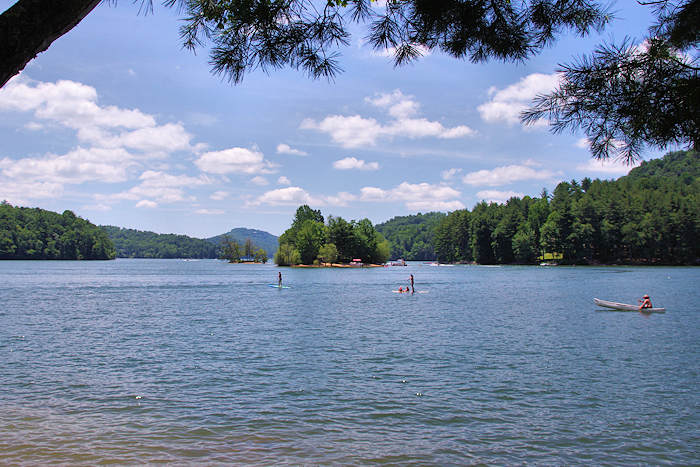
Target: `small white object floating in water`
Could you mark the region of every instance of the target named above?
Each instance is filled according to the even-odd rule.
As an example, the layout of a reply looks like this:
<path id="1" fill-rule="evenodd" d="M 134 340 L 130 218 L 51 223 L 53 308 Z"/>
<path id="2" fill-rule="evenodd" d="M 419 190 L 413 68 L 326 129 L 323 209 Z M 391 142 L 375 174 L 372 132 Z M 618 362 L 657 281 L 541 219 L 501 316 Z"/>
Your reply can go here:
<path id="1" fill-rule="evenodd" d="M 644 313 L 665 313 L 665 308 L 641 308 L 635 305 L 621 303 L 598 299 L 599 298 L 594 298 L 594 303 L 599 306 L 606 308 L 613 309 L 619 311 L 636 311 Z"/>

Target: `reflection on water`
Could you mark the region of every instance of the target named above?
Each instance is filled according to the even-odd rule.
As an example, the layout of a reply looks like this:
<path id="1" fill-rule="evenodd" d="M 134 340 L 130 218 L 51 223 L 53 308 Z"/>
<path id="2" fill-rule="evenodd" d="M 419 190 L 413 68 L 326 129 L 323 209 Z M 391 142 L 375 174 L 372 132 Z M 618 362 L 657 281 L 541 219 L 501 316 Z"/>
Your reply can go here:
<path id="1" fill-rule="evenodd" d="M 219 261 L 121 260 L 109 262 L 0 262 L 0 387 L 0 464 L 153 463 L 355 464 L 362 463 L 417 464 L 566 464 L 697 464 L 700 445 L 698 384 L 700 275 L 698 268 L 432 267 L 423 264 L 366 270 L 279 269 L 271 265 L 230 265 Z M 654 303 L 667 308 L 666 315 L 644 316 L 637 313 L 595 313 L 592 297 L 631 302 L 648 292 Z M 420 294 L 393 294 L 413 273 Z M 280 270 L 289 289 L 270 288 Z"/>

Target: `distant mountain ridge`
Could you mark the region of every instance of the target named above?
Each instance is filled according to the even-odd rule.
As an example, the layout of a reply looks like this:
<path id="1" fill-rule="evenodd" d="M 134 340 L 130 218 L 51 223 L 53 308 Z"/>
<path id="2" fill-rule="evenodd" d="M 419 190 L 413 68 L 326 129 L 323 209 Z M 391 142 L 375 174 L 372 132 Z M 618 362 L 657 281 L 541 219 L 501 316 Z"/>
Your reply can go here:
<path id="1" fill-rule="evenodd" d="M 265 251 L 269 258 L 272 258 L 276 252 L 278 247 L 278 237 L 267 232 L 256 229 L 241 228 L 235 228 L 226 233 L 205 239 L 205 240 L 218 246 L 225 235 L 227 235 L 232 239 L 242 245 L 245 243 L 246 239 L 250 238 L 254 245 L 265 250 Z"/>

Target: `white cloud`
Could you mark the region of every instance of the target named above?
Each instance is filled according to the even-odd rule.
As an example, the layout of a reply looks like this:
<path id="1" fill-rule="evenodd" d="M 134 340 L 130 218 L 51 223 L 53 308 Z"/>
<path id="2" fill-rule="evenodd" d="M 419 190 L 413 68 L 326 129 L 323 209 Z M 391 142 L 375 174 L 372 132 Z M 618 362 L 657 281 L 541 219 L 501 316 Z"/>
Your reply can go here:
<path id="1" fill-rule="evenodd" d="M 24 124 L 24 128 L 30 131 L 38 131 L 44 128 L 44 126 L 36 122 L 30 122 L 25 125 Z"/>
<path id="2" fill-rule="evenodd" d="M 208 173 L 219 174 L 228 174 L 232 173 L 249 174 L 272 173 L 274 165 L 268 161 L 264 159 L 264 155 L 258 150 L 236 147 L 225 150 L 210 152 L 206 152 L 193 162 L 201 170 Z"/>
<path id="3" fill-rule="evenodd" d="M 379 169 L 379 164 L 376 162 L 365 162 L 364 160 L 360 160 L 354 157 L 347 157 L 343 159 L 338 160 L 333 163 L 333 168 L 340 170 L 353 170 L 351 169 L 360 170 L 373 171 Z"/>
<path id="4" fill-rule="evenodd" d="M 575 146 L 579 148 L 586 149 L 589 147 L 588 139 L 586 138 L 581 138 L 576 141 Z"/>
<path id="5" fill-rule="evenodd" d="M 332 206 L 348 206 L 349 202 L 357 200 L 357 196 L 350 193 L 345 192 L 341 192 L 334 196 L 326 196 L 325 203 Z"/>
<path id="6" fill-rule="evenodd" d="M 140 208 L 148 208 L 153 209 L 151 208 L 155 208 L 159 205 L 155 202 L 150 200 L 142 200 L 137 203 L 136 203 L 135 207 Z"/>
<path id="7" fill-rule="evenodd" d="M 160 158 L 174 151 L 197 150 L 197 146 L 191 146 L 192 136 L 186 131 L 181 123 L 169 123 L 158 125 L 154 117 L 137 109 L 125 109 L 114 106 L 102 106 L 98 104 L 98 94 L 95 88 L 78 82 L 62 80 L 55 83 L 31 81 L 20 75 L 9 82 L 0 91 L 0 110 L 27 112 L 32 111 L 35 119 L 47 121 L 57 125 L 75 130 L 78 138 L 81 143 L 103 148 L 124 148 L 147 153 L 156 153 Z M 32 121 L 33 130 L 42 125 Z"/>
<path id="8" fill-rule="evenodd" d="M 346 192 L 341 192 L 336 195 L 326 196 L 313 196 L 305 190 L 299 187 L 289 187 L 272 190 L 267 192 L 255 199 L 245 204 L 250 207 L 258 206 L 262 204 L 273 205 L 292 205 L 307 204 L 315 206 L 347 206 L 349 202 L 357 199 L 357 196 Z"/>
<path id="9" fill-rule="evenodd" d="M 260 176 L 256 176 L 251 179 L 251 183 L 252 183 L 259 186 L 265 186 L 269 184 L 268 180 L 264 177 Z"/>
<path id="10" fill-rule="evenodd" d="M 278 184 L 281 185 L 291 185 L 291 182 L 289 178 L 285 176 L 280 176 L 277 181 Z"/>
<path id="11" fill-rule="evenodd" d="M 219 201 L 227 198 L 230 194 L 229 192 L 225 191 L 217 191 L 210 195 L 210 199 Z"/>
<path id="12" fill-rule="evenodd" d="M 474 136 L 476 132 L 463 124 L 452 128 L 444 127 L 440 122 L 416 117 L 420 106 L 411 96 L 404 95 L 399 89 L 387 94 L 378 94 L 373 97 L 367 97 L 365 101 L 386 111 L 392 119 L 383 124 L 373 118 L 366 118 L 359 115 L 350 116 L 330 115 L 317 122 L 311 119 L 304 119 L 300 125 L 300 129 L 316 130 L 329 135 L 333 141 L 347 148 L 375 145 L 380 138 L 404 137 L 413 139 L 431 137 L 446 139 Z"/>
<path id="13" fill-rule="evenodd" d="M 173 175 L 158 171 L 147 170 L 139 177 L 141 183 L 126 191 L 114 194 L 105 195 L 99 194 L 94 196 L 98 201 L 107 203 L 122 200 L 142 200 L 137 203 L 137 208 L 144 201 L 154 200 L 160 203 L 172 203 L 184 201 L 193 201 L 194 198 L 185 194 L 185 188 L 190 188 L 196 186 L 208 185 L 215 181 L 206 176 L 193 177 L 186 175 Z M 141 206 L 154 207 L 147 203 Z"/>
<path id="14" fill-rule="evenodd" d="M 87 126 L 95 126 L 109 128 L 119 127 L 133 129 L 156 126 L 155 119 L 137 109 L 122 109 L 115 106 L 100 107 L 97 103 L 97 92 L 95 88 L 78 82 L 62 80 L 55 83 L 39 82 L 33 86 L 20 76 L 11 81 L 0 90 L 0 110 L 34 111 L 36 118 L 50 120 L 70 128 L 77 129 Z"/>
<path id="15" fill-rule="evenodd" d="M 449 180 L 453 179 L 456 175 L 462 171 L 462 169 L 460 168 L 451 168 L 441 172 L 441 176 L 443 180 Z"/>
<path id="16" fill-rule="evenodd" d="M 527 165 L 512 165 L 495 168 L 491 170 L 482 170 L 466 174 L 463 178 L 463 183 L 476 186 L 496 186 L 505 185 L 516 181 L 529 180 L 541 180 L 550 179 L 560 174 L 546 169 L 536 170 L 529 166 L 533 165 L 532 161 L 526 161 Z"/>
<path id="17" fill-rule="evenodd" d="M 409 210 L 418 211 L 451 211 L 463 209 L 466 207 L 462 202 L 457 200 L 451 201 L 441 201 L 433 200 L 431 201 L 422 201 L 406 202 L 406 206 Z"/>
<path id="18" fill-rule="evenodd" d="M 519 192 L 509 191 L 485 190 L 477 192 L 476 197 L 480 200 L 491 202 L 498 202 L 502 203 L 506 201 L 512 197 L 519 197 L 521 198 L 525 195 Z"/>
<path id="19" fill-rule="evenodd" d="M 30 204 L 30 200 L 40 199 L 57 198 L 63 194 L 63 185 L 59 183 L 31 181 L 23 180 L 24 181 L 4 180 L 0 184 L 0 200 L 5 200 L 14 205 L 25 205 Z"/>
<path id="20" fill-rule="evenodd" d="M 560 74 L 547 74 L 534 73 L 523 78 L 518 82 L 500 90 L 492 87 L 489 91 L 491 100 L 477 107 L 483 120 L 490 123 L 504 122 L 511 126 L 520 123 L 520 113 L 528 107 L 536 95 L 550 92 L 559 84 Z M 547 125 L 546 121 L 542 121 L 539 125 Z"/>
<path id="21" fill-rule="evenodd" d="M 82 209 L 86 210 L 95 211 L 100 211 L 104 212 L 112 210 L 112 207 L 106 204 L 100 203 L 92 205 L 86 205 L 82 206 Z"/>
<path id="22" fill-rule="evenodd" d="M 404 202 L 407 208 L 413 210 L 437 210 L 442 211 L 460 209 L 465 207 L 461 201 L 454 199 L 461 196 L 460 192 L 450 187 L 443 185 L 434 185 L 426 183 L 412 184 L 403 181 L 401 184 L 390 190 L 386 190 L 376 187 L 363 187 L 361 190 L 360 200 L 370 202 Z"/>
<path id="23" fill-rule="evenodd" d="M 292 148 L 289 145 L 282 143 L 277 146 L 276 151 L 279 154 L 287 154 L 301 156 L 306 156 L 309 154 L 304 151 Z"/>
<path id="24" fill-rule="evenodd" d="M 196 214 L 207 215 L 221 215 L 225 213 L 225 211 L 220 209 L 199 209 L 195 211 Z"/>
<path id="25" fill-rule="evenodd" d="M 591 158 L 584 164 L 580 164 L 576 166 L 576 169 L 589 174 L 591 172 L 604 174 L 612 176 L 620 176 L 625 175 L 632 169 L 640 164 L 642 162 L 637 162 L 631 165 L 629 165 L 622 161 L 612 160 L 606 160 L 604 161 Z"/>
<path id="26" fill-rule="evenodd" d="M 63 156 L 50 155 L 38 158 L 26 158 L 15 160 L 7 158 L 0 160 L 0 173 L 7 178 L 68 184 L 77 184 L 89 181 L 98 181 L 110 183 L 121 182 L 127 180 L 127 168 L 134 164 L 133 156 L 122 148 L 107 149 L 99 148 L 85 148 L 79 147 Z"/>
<path id="27" fill-rule="evenodd" d="M 15 160 L 5 158 L 0 161 L 0 185 L 8 185 L 10 179 L 21 179 L 38 185 L 31 198 L 41 197 L 41 187 L 51 187 L 51 192 L 61 191 L 63 184 L 79 184 L 89 182 L 117 183 L 126 181 L 134 176 L 133 167 L 165 166 L 161 163 L 154 165 L 153 160 L 166 158 L 175 151 L 198 152 L 203 146 L 190 144 L 192 137 L 181 123 L 158 124 L 154 116 L 145 113 L 138 109 L 126 109 L 115 106 L 98 104 L 98 91 L 93 87 L 77 82 L 64 80 L 53 83 L 32 81 L 21 75 L 14 78 L 0 90 L 0 111 L 32 112 L 34 120 L 25 127 L 33 130 L 40 129 L 49 130 L 61 127 L 74 130 L 79 145 L 63 155 L 47 154 L 41 157 L 27 157 Z M 118 199 L 141 200 L 138 207 L 153 207 L 151 203 L 186 199 L 183 188 L 190 185 L 210 182 L 202 178 L 184 178 L 147 170 L 142 173 L 140 185 L 125 192 L 102 196 L 106 204 Z"/>
<path id="28" fill-rule="evenodd" d="M 366 96 L 365 101 L 375 106 L 386 109 L 391 116 L 398 119 L 408 118 L 418 113 L 420 106 L 418 103 L 413 100 L 413 96 L 404 95 L 398 88 L 391 93 L 378 93 L 372 98 Z"/>
<path id="29" fill-rule="evenodd" d="M 252 205 L 266 204 L 273 205 L 288 205 L 311 204 L 316 204 L 310 194 L 300 187 L 289 187 L 272 190 L 267 192 L 262 195 L 253 202 Z"/>
<path id="30" fill-rule="evenodd" d="M 377 140 L 384 131 L 381 125 L 375 120 L 371 118 L 367 119 L 357 115 L 348 117 L 337 115 L 333 115 L 325 118 L 318 123 L 310 119 L 305 119 L 300 126 L 301 129 L 313 129 L 330 135 L 331 139 L 344 147 L 352 148 L 375 144 Z"/>

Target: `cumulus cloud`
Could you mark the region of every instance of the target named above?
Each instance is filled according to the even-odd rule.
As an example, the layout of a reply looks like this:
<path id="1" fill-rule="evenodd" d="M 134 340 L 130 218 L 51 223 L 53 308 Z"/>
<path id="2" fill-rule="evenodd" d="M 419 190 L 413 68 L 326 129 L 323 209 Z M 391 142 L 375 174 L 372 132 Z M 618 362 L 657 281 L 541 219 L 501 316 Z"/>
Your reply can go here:
<path id="1" fill-rule="evenodd" d="M 197 167 L 204 172 L 215 174 L 230 174 L 234 173 L 243 174 L 249 174 L 272 173 L 274 170 L 274 165 L 265 159 L 263 154 L 256 149 L 251 149 L 235 147 L 226 150 L 209 152 L 204 153 L 197 159 L 194 162 Z"/>
<path id="2" fill-rule="evenodd" d="M 65 184 L 79 184 L 89 182 L 117 183 L 128 181 L 137 175 L 133 168 L 162 167 L 162 162 L 154 165 L 153 160 L 166 158 L 176 151 L 199 152 L 204 145 L 191 143 L 192 137 L 181 124 L 172 122 L 159 124 L 153 116 L 136 109 L 127 109 L 99 103 L 98 94 L 95 88 L 78 82 L 63 80 L 55 82 L 36 82 L 21 75 L 14 78 L 0 90 L 0 111 L 19 112 L 32 112 L 33 121 L 24 126 L 28 129 L 49 131 L 56 128 L 67 128 L 75 131 L 77 145 L 65 154 L 48 154 L 17 159 L 4 158 L 0 162 L 0 185 L 9 186 L 12 180 L 21 179 L 38 187 L 52 187 L 50 191 L 55 192 Z M 182 192 L 184 185 L 174 189 L 180 193 L 164 193 L 174 187 L 160 186 L 143 178 L 136 190 L 162 190 L 157 200 L 184 198 Z M 24 198 L 40 198 L 45 190 L 37 189 L 29 192 Z M 118 195 L 130 199 L 139 199 L 136 193 L 125 192 Z M 167 175 L 163 174 L 161 183 L 169 183 Z M 148 202 L 140 206 L 151 206 Z"/>
<path id="3" fill-rule="evenodd" d="M 168 123 L 164 125 L 158 125 L 154 117 L 137 109 L 125 109 L 114 106 L 101 106 L 98 102 L 98 95 L 95 88 L 78 82 L 62 80 L 55 83 L 43 82 L 31 82 L 20 76 L 12 80 L 0 90 L 0 110 L 33 112 L 36 119 L 50 122 L 76 131 L 80 142 L 107 148 L 126 147 L 136 151 L 166 153 L 183 150 L 193 149 L 190 143 L 192 137 L 180 123 Z"/>
<path id="4" fill-rule="evenodd" d="M 226 191 L 217 191 L 210 195 L 210 199 L 219 201 L 225 199 L 229 197 L 230 193 Z"/>
<path id="5" fill-rule="evenodd" d="M 280 176 L 277 181 L 278 184 L 281 185 L 291 185 L 291 182 L 289 178 L 285 176 Z"/>
<path id="6" fill-rule="evenodd" d="M 276 151 L 279 154 L 287 154 L 301 156 L 306 156 L 309 154 L 306 152 L 301 150 L 295 149 L 286 144 L 282 143 L 277 146 Z"/>
<path id="7" fill-rule="evenodd" d="M 312 204 L 316 204 L 315 201 L 307 191 L 299 187 L 288 187 L 269 191 L 260 196 L 253 202 L 250 204 L 257 205 L 261 204 L 278 205 L 289 205 Z"/>
<path id="8" fill-rule="evenodd" d="M 63 193 L 63 185 L 59 183 L 21 180 L 23 181 L 5 180 L 0 183 L 0 200 L 5 200 L 14 205 L 25 205 L 30 204 L 30 200 L 37 199 L 54 199 L 60 197 Z"/>
<path id="9" fill-rule="evenodd" d="M 625 175 L 632 169 L 640 164 L 642 162 L 637 162 L 630 165 L 622 161 L 612 160 L 599 160 L 591 158 L 584 164 L 580 164 L 576 166 L 576 169 L 586 173 L 594 173 L 615 176 L 620 176 Z"/>
<path id="10" fill-rule="evenodd" d="M 513 182 L 527 180 L 543 180 L 550 179 L 561 174 L 545 169 L 535 169 L 530 166 L 534 163 L 526 161 L 528 165 L 513 165 L 498 167 L 491 170 L 482 170 L 468 173 L 462 179 L 465 184 L 477 186 L 499 186 L 508 184 Z"/>
<path id="11" fill-rule="evenodd" d="M 330 115 L 319 121 L 308 119 L 303 120 L 300 129 L 314 130 L 328 134 L 333 141 L 347 148 L 352 148 L 370 145 L 375 145 L 380 138 L 386 138 L 403 137 L 413 139 L 431 137 L 446 139 L 458 138 L 475 135 L 476 131 L 464 125 L 449 128 L 444 126 L 439 122 L 417 117 L 420 106 L 411 96 L 405 95 L 398 89 L 391 93 L 379 94 L 365 99 L 366 102 L 387 112 L 390 118 L 385 124 L 373 118 L 366 118 L 359 115 L 348 116 L 336 115 Z"/>
<path id="12" fill-rule="evenodd" d="M 196 214 L 207 215 L 221 215 L 225 213 L 225 211 L 220 209 L 199 209 L 195 211 Z"/>
<path id="13" fill-rule="evenodd" d="M 354 157 L 346 157 L 346 158 L 338 160 L 333 163 L 333 168 L 340 170 L 360 170 L 373 171 L 379 169 L 379 164 L 376 162 L 365 162 L 364 160 L 360 160 Z"/>
<path id="14" fill-rule="evenodd" d="M 536 95 L 551 92 L 559 83 L 559 74 L 546 74 L 534 73 L 523 78 L 518 82 L 500 90 L 493 87 L 489 90 L 490 100 L 477 108 L 483 120 L 490 123 L 496 123 L 503 122 L 509 125 L 520 124 L 520 113 L 527 108 L 532 100 Z M 539 125 L 547 125 L 546 121 L 542 121 Z"/>
<path id="15" fill-rule="evenodd" d="M 212 184 L 213 180 L 206 176 L 193 177 L 186 175 L 173 175 L 159 171 L 147 170 L 138 178 L 141 182 L 128 190 L 114 194 L 105 195 L 99 194 L 94 196 L 98 201 L 108 203 L 123 200 L 137 201 L 137 207 L 153 207 L 148 202 L 156 201 L 159 203 L 172 203 L 186 201 L 194 201 L 193 197 L 188 197 L 185 193 L 184 188 Z M 145 201 L 149 201 L 141 206 L 138 205 Z"/>
<path id="16" fill-rule="evenodd" d="M 448 186 L 442 185 L 435 185 L 426 183 L 412 184 L 407 182 L 403 182 L 395 188 L 388 190 L 376 187 L 364 187 L 360 190 L 361 194 L 359 200 L 370 202 L 404 202 L 407 208 L 413 210 L 436 210 L 443 211 L 461 209 L 465 207 L 463 203 L 457 199 L 461 196 L 460 192 Z"/>
<path id="17" fill-rule="evenodd" d="M 497 202 L 502 203 L 506 201 L 512 197 L 519 197 L 521 198 L 525 195 L 522 193 L 511 191 L 483 190 L 485 191 L 479 191 L 476 195 L 478 199 L 490 202 Z"/>
<path id="18" fill-rule="evenodd" d="M 135 206 L 135 207 L 140 208 L 155 208 L 159 205 L 155 202 L 150 200 L 142 200 L 138 202 L 137 202 Z"/>
<path id="19" fill-rule="evenodd" d="M 269 184 L 268 180 L 264 177 L 260 176 L 256 176 L 251 179 L 251 183 L 252 183 L 259 186 L 265 186 Z"/>
<path id="20" fill-rule="evenodd" d="M 455 178 L 462 170 L 461 168 L 451 168 L 441 172 L 441 176 L 443 180 L 451 180 Z"/>
<path id="21" fill-rule="evenodd" d="M 293 187 L 282 188 L 271 190 L 256 198 L 247 202 L 247 206 L 252 207 L 258 206 L 262 204 L 271 205 L 293 205 L 306 204 L 316 206 L 347 206 L 349 202 L 357 199 L 357 196 L 346 192 L 341 192 L 336 195 L 324 196 L 326 195 L 312 195 L 301 187 Z"/>
<path id="22" fill-rule="evenodd" d="M 15 160 L 4 158 L 0 160 L 0 174 L 6 178 L 49 182 L 65 184 L 77 184 L 89 181 L 100 181 L 110 183 L 121 182 L 127 180 L 127 169 L 134 164 L 134 157 L 128 152 L 121 148 L 108 149 L 100 148 L 85 148 L 80 147 L 64 155 L 59 156 L 50 154 L 40 158 L 26 158 Z"/>

